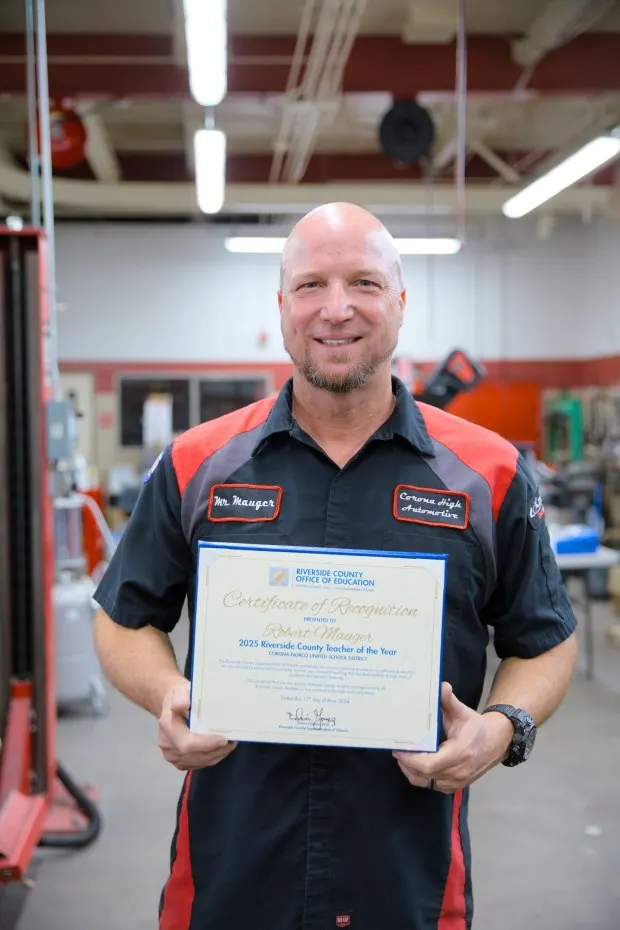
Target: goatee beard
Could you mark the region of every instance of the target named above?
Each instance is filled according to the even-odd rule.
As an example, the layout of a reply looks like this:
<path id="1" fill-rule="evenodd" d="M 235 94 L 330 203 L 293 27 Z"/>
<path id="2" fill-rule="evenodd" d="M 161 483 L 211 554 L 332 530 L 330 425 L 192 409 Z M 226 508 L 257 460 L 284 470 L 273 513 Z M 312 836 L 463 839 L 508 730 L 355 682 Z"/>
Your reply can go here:
<path id="1" fill-rule="evenodd" d="M 368 362 L 360 364 L 357 368 L 348 371 L 340 375 L 335 374 L 331 375 L 323 371 L 309 360 L 306 360 L 300 369 L 305 379 L 314 387 L 332 393 L 344 394 L 361 388 L 375 371 L 375 367 Z"/>
<path id="2" fill-rule="evenodd" d="M 356 367 L 341 374 L 330 374 L 324 371 L 308 356 L 300 363 L 288 352 L 295 366 L 310 385 L 324 391 L 337 394 L 345 394 L 359 389 L 365 385 L 369 379 L 386 361 L 390 359 L 394 351 L 395 345 L 381 356 L 372 360 L 361 361 Z M 346 364 L 351 360 L 346 356 L 341 356 L 333 360 L 339 364 Z"/>

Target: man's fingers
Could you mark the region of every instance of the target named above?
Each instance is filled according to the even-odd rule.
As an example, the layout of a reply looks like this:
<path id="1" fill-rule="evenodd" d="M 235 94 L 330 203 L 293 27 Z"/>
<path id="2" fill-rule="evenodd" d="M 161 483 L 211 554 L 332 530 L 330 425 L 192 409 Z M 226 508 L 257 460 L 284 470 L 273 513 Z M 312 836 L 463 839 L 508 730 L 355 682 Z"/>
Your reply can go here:
<path id="1" fill-rule="evenodd" d="M 182 771 L 200 769 L 217 765 L 221 762 L 236 749 L 237 743 L 232 742 L 227 744 L 224 748 L 207 752 L 197 752 L 181 753 L 173 747 L 164 750 L 164 756 L 166 760 Z"/>
<path id="2" fill-rule="evenodd" d="M 394 757 L 400 762 L 413 774 L 421 778 L 437 777 L 458 764 L 467 762 L 471 747 L 462 745 L 457 739 L 445 741 L 435 753 L 401 752 L 393 753 Z"/>
<path id="3" fill-rule="evenodd" d="M 436 780 L 432 789 L 429 787 L 429 778 L 414 775 L 402 764 L 399 762 L 399 767 L 411 785 L 418 788 L 446 794 L 453 794 L 458 786 L 447 780 Z"/>
<path id="4" fill-rule="evenodd" d="M 206 755 L 225 748 L 229 745 L 227 738 L 216 734 L 200 734 L 191 732 L 188 728 L 177 722 L 172 727 L 170 731 L 171 741 L 179 753 L 184 756 L 195 755 Z"/>
<path id="5" fill-rule="evenodd" d="M 188 720 L 190 708 L 191 690 L 189 681 L 184 681 L 172 688 L 166 697 L 158 725 L 157 743 L 166 760 L 180 770 L 184 771 L 212 766 L 226 758 L 237 746 L 237 742 L 231 742 L 224 736 L 212 733 L 204 734 L 189 731 Z"/>

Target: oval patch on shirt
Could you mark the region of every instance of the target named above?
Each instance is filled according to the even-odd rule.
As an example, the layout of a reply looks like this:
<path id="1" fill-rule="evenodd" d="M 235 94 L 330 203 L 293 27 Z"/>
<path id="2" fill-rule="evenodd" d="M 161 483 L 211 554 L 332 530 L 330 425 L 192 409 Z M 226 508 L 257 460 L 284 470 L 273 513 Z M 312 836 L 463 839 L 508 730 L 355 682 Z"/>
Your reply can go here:
<path id="1" fill-rule="evenodd" d="M 282 488 L 275 486 L 265 486 L 245 484 L 217 484 L 211 488 L 207 512 L 208 520 L 215 522 L 266 522 L 275 520 L 279 513 L 282 495 Z"/>
<path id="2" fill-rule="evenodd" d="M 461 492 L 422 488 L 405 485 L 400 485 L 395 488 L 393 504 L 393 514 L 396 520 L 423 524 L 431 526 L 440 526 L 463 530 L 467 528 L 469 520 L 470 497 L 467 493 Z"/>

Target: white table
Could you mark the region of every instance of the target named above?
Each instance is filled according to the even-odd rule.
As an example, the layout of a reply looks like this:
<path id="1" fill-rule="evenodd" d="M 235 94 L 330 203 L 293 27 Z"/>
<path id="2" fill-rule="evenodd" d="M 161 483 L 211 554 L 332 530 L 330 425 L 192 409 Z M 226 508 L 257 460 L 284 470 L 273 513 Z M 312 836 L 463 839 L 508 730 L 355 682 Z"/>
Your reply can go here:
<path id="1" fill-rule="evenodd" d="M 604 568 L 609 568 L 620 563 L 620 551 L 601 546 L 594 553 L 576 553 L 556 554 L 557 564 L 564 578 L 575 577 L 581 580 L 583 600 L 582 604 L 584 612 L 584 636 L 586 656 L 586 677 L 592 679 L 594 675 L 594 649 L 592 613 L 587 574 L 591 569 Z"/>

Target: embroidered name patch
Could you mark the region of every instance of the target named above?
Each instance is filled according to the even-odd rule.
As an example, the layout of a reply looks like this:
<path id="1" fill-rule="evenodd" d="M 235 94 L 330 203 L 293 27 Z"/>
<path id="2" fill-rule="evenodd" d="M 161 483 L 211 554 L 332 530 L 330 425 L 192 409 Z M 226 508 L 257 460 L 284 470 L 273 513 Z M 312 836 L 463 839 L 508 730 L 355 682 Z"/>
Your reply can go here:
<path id="1" fill-rule="evenodd" d="M 211 522 L 265 522 L 275 520 L 279 513 L 282 495 L 282 489 L 277 486 L 266 486 L 243 484 L 221 484 L 212 486 L 206 515 Z"/>
<path id="2" fill-rule="evenodd" d="M 464 530 L 468 527 L 470 500 L 469 495 L 463 492 L 459 492 L 422 488 L 405 485 L 400 485 L 395 488 L 393 506 L 393 515 L 398 520 L 434 526 L 441 526 Z"/>

